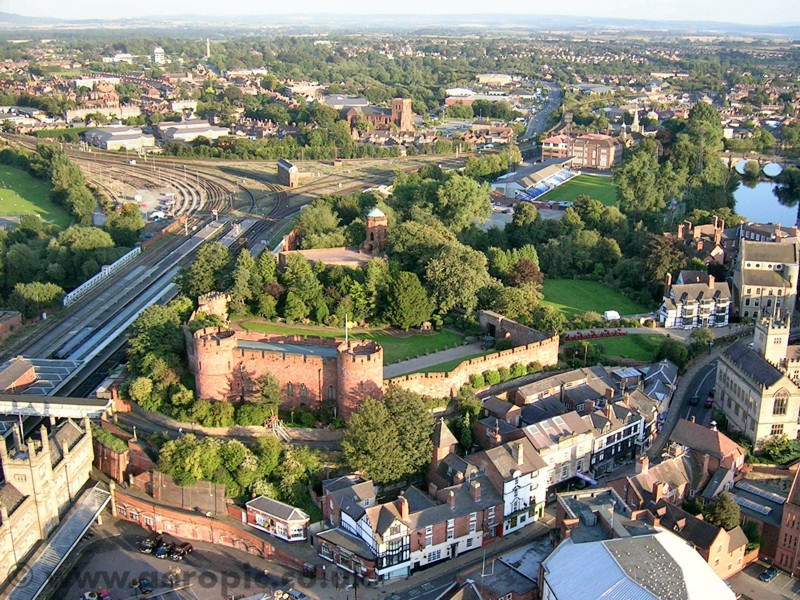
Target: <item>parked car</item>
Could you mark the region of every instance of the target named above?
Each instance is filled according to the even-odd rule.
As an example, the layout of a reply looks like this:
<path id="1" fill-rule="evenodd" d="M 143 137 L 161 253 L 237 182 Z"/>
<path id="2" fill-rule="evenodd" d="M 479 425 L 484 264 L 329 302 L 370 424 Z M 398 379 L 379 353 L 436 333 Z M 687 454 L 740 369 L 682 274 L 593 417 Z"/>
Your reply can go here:
<path id="1" fill-rule="evenodd" d="M 297 590 L 293 589 L 288 589 L 287 593 L 289 597 L 295 600 L 310 600 L 310 597 L 303 593 Z"/>
<path id="2" fill-rule="evenodd" d="M 691 397 L 689 402 L 691 406 L 697 406 L 699 402 L 699 396 L 696 394 Z"/>
<path id="3" fill-rule="evenodd" d="M 110 594 L 106 588 L 102 588 L 98 589 L 97 594 L 98 600 L 112 600 L 112 598 Z"/>
<path id="4" fill-rule="evenodd" d="M 168 558 L 174 549 L 176 544 L 169 542 L 163 542 L 159 548 L 155 551 L 154 556 L 161 559 Z"/>
<path id="5" fill-rule="evenodd" d="M 764 570 L 759 576 L 759 580 L 763 582 L 770 582 L 777 577 L 779 573 L 779 569 L 773 565 Z"/>
<path id="6" fill-rule="evenodd" d="M 193 549 L 192 545 L 187 542 L 184 542 L 173 549 L 170 554 L 169 558 L 174 561 L 180 561 L 184 559 L 187 555 L 191 553 Z"/>
<path id="7" fill-rule="evenodd" d="M 154 590 L 148 578 L 143 578 L 139 580 L 138 588 L 141 593 L 145 594 L 149 594 Z"/>
<path id="8" fill-rule="evenodd" d="M 142 540 L 140 544 L 140 551 L 147 554 L 152 553 L 154 549 L 158 548 L 162 542 L 162 535 L 154 534 Z"/>
<path id="9" fill-rule="evenodd" d="M 712 395 L 708 395 L 704 402 L 704 407 L 707 408 L 712 408 L 714 399 Z"/>

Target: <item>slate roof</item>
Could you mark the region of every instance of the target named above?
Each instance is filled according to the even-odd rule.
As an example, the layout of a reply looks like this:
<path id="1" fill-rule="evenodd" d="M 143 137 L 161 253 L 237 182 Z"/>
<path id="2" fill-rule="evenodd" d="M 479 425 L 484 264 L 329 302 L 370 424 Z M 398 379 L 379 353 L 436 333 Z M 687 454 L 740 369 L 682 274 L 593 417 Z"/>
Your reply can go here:
<path id="1" fill-rule="evenodd" d="M 727 282 L 717 282 L 711 288 L 709 285 L 701 283 L 679 284 L 672 285 L 670 293 L 675 300 L 684 303 L 691 300 L 699 302 L 704 300 L 713 299 L 723 300 L 730 299 L 730 288 Z"/>
<path id="2" fill-rule="evenodd" d="M 719 467 L 701 493 L 702 498 L 708 500 L 712 500 L 724 490 L 727 484 L 731 483 L 733 480 L 733 472 L 729 469 L 725 467 Z"/>
<path id="3" fill-rule="evenodd" d="M 367 499 L 371 504 L 375 497 L 375 492 L 373 484 L 371 480 L 365 481 L 355 476 L 350 475 L 324 481 L 323 483 L 323 491 L 330 494 L 335 498 L 340 510 L 352 518 L 356 521 L 364 514 L 364 509 L 363 505 Z"/>
<path id="4" fill-rule="evenodd" d="M 7 509 L 10 516 L 22 503 L 24 501 L 25 497 L 15 486 L 7 482 L 0 486 L 0 503 L 4 505 Z M 2 523 L 2 519 L 0 517 L 0 523 Z"/>
<path id="5" fill-rule="evenodd" d="M 469 463 L 463 458 L 452 452 L 437 464 L 436 471 L 440 478 L 450 484 L 454 484 L 456 473 L 461 473 L 464 478 L 468 478 L 477 472 L 477 468 L 473 465 Z"/>
<path id="6" fill-rule="evenodd" d="M 789 286 L 790 282 L 782 277 L 777 272 L 770 270 L 744 269 L 742 272 L 742 277 L 743 285 L 766 287 L 774 287 L 776 288 Z M 771 244 L 774 245 L 783 245 L 781 244 Z"/>
<path id="7" fill-rule="evenodd" d="M 246 503 L 246 506 L 275 517 L 280 520 L 287 521 L 307 521 L 311 519 L 305 512 L 293 506 L 262 495 Z"/>
<path id="8" fill-rule="evenodd" d="M 434 448 L 445 448 L 458 444 L 458 442 L 453 434 L 445 423 L 443 417 L 437 420 L 432 436 L 432 440 Z"/>
<path id="9" fill-rule="evenodd" d="M 510 402 L 501 399 L 494 396 L 490 396 L 483 400 L 483 408 L 490 414 L 503 418 L 507 415 L 509 411 L 513 409 L 516 406 Z"/>
<path id="10" fill-rule="evenodd" d="M 662 500 L 654 506 L 655 512 L 659 517 L 661 526 L 671 531 L 683 539 L 702 549 L 709 549 L 719 534 L 720 528 L 687 512 L 675 505 Z"/>
<path id="11" fill-rule="evenodd" d="M 682 445 L 720 459 L 730 456 L 744 455 L 744 450 L 732 440 L 720 432 L 685 419 L 679 419 L 669 439 Z"/>
<path id="12" fill-rule="evenodd" d="M 504 480 L 513 478 L 515 472 L 519 471 L 525 474 L 534 472 L 547 467 L 547 464 L 536 451 L 532 443 L 525 437 L 469 456 L 467 460 L 485 469 L 490 464 Z M 516 458 L 517 446 L 522 444 L 522 464 L 518 463 Z"/>
<path id="13" fill-rule="evenodd" d="M 653 499 L 653 485 L 657 482 L 664 484 L 669 484 L 671 490 L 681 486 L 689 485 L 690 489 L 696 489 L 700 482 L 702 475 L 700 466 L 690 453 L 677 457 L 668 459 L 658 464 L 649 466 L 647 473 L 635 474 L 625 478 L 630 486 L 634 489 L 642 500 L 642 508 L 648 508 Z"/>
<path id="14" fill-rule="evenodd" d="M 33 364 L 26 359 L 21 357 L 17 357 L 9 361 L 0 372 L 0 390 L 6 390 L 19 378 L 33 368 Z"/>
<path id="15" fill-rule="evenodd" d="M 568 412 L 557 396 L 550 396 L 522 406 L 520 422 L 526 425 L 530 425 L 544 421 L 553 417 Z"/>
<path id="16" fill-rule="evenodd" d="M 511 425 L 506 421 L 502 419 L 498 419 L 497 417 L 487 417 L 477 422 L 479 422 L 486 428 L 487 432 L 493 432 L 497 431 L 500 435 L 506 435 L 519 430 L 515 427 Z"/>
<path id="17" fill-rule="evenodd" d="M 740 251 L 740 261 L 759 261 L 771 263 L 793 264 L 798 262 L 797 248 L 795 244 L 787 243 L 761 242 L 742 239 Z"/>
<path id="18" fill-rule="evenodd" d="M 51 463 L 53 467 L 60 463 L 64 455 L 66 450 L 71 450 L 85 434 L 84 430 L 74 423 L 71 419 L 66 419 L 58 428 L 55 432 L 50 434 L 50 447 Z"/>
<path id="19" fill-rule="evenodd" d="M 763 358 L 760 354 L 749 347 L 747 339 L 742 339 L 732 345 L 724 351 L 724 356 L 735 366 L 754 382 L 768 388 L 776 384 L 784 377 L 783 373 L 770 363 Z"/>
<path id="20" fill-rule="evenodd" d="M 375 560 L 376 556 L 369 546 L 364 540 L 349 533 L 341 528 L 334 528 L 317 533 L 317 537 L 349 551 L 363 558 L 371 560 Z"/>

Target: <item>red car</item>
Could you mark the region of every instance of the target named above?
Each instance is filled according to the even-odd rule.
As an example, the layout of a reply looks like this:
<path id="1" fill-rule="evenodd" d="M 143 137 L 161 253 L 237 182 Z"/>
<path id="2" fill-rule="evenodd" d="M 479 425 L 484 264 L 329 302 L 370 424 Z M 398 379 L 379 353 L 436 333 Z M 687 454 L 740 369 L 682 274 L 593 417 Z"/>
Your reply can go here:
<path id="1" fill-rule="evenodd" d="M 713 402 L 714 400 L 713 396 L 709 394 L 705 400 L 704 403 L 705 408 L 710 408 L 713 406 Z"/>

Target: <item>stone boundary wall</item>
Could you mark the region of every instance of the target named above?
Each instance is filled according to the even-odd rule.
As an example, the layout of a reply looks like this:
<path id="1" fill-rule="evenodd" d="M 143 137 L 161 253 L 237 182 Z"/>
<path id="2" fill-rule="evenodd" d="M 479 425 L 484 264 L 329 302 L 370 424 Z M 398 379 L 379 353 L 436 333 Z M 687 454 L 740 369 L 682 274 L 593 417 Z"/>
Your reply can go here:
<path id="1" fill-rule="evenodd" d="M 527 364 L 537 362 L 544 367 L 556 364 L 558 360 L 559 336 L 555 335 L 539 341 L 519 346 L 490 355 L 478 357 L 465 361 L 448 373 L 415 373 L 401 376 L 383 381 L 385 386 L 392 385 L 424 395 L 439 397 L 454 396 L 463 385 L 467 383 L 472 375 L 511 366 L 516 363 Z M 523 328 L 542 336 L 539 332 L 520 325 Z"/>
<path id="2" fill-rule="evenodd" d="M 258 534 L 255 530 L 249 531 L 232 523 L 191 513 L 180 511 L 129 495 L 117 487 L 113 493 L 112 508 L 115 517 L 131 522 L 151 531 L 163 532 L 184 539 L 205 542 L 238 549 L 259 557 L 277 562 L 285 566 L 302 572 L 304 560 L 277 548 Z M 131 514 L 137 515 L 133 519 Z"/>

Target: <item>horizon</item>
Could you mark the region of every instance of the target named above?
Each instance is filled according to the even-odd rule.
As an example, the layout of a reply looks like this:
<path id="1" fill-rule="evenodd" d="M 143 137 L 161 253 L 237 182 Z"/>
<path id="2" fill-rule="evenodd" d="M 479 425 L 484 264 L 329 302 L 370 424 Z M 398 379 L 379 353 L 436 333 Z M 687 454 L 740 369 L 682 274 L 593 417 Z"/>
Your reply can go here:
<path id="1" fill-rule="evenodd" d="M 768 0 L 769 9 L 753 12 L 751 3 L 741 0 L 700 0 L 676 0 L 667 4 L 654 4 L 640 0 L 610 0 L 599 6 L 590 0 L 577 0 L 568 6 L 560 6 L 557 12 L 533 10 L 528 2 L 511 0 L 502 13 L 487 12 L 485 5 L 473 0 L 456 4 L 452 1 L 433 4 L 419 0 L 409 0 L 403 5 L 390 5 L 393 10 L 383 10 L 364 0 L 349 0 L 338 5 L 340 9 L 331 12 L 329 3 L 322 0 L 309 0 L 293 7 L 293 11 L 267 10 L 258 2 L 251 0 L 223 6 L 210 0 L 176 0 L 168 5 L 154 0 L 142 0 L 136 4 L 137 8 L 116 6 L 100 0 L 89 0 L 71 4 L 49 0 L 11 0 L 2 7 L 4 12 L 22 17 L 73 21 L 80 20 L 116 20 L 132 18 L 139 19 L 216 18 L 233 20 L 244 17 L 307 18 L 311 16 L 325 17 L 358 15 L 354 18 L 400 16 L 419 20 L 429 17 L 527 17 L 624 20 L 670 23 L 712 23 L 774 27 L 796 25 L 798 20 L 781 19 L 780 15 L 796 14 L 795 0 Z M 743 15 L 741 19 L 733 18 L 737 15 Z"/>

